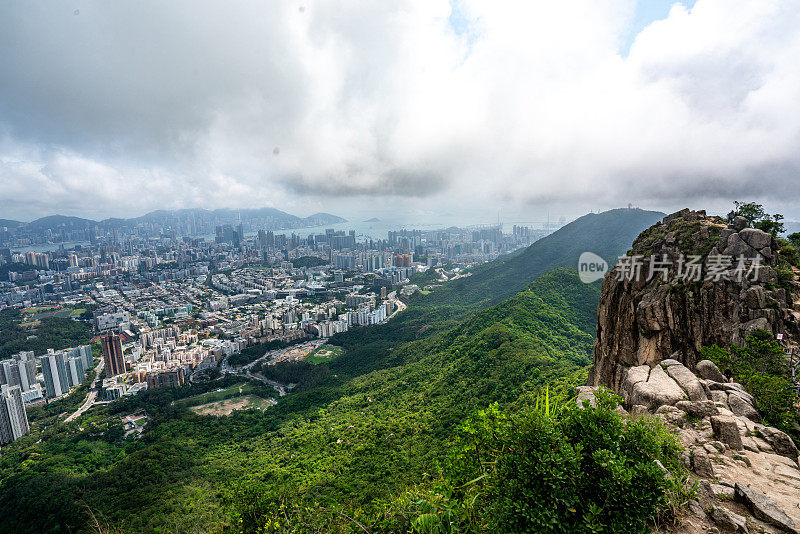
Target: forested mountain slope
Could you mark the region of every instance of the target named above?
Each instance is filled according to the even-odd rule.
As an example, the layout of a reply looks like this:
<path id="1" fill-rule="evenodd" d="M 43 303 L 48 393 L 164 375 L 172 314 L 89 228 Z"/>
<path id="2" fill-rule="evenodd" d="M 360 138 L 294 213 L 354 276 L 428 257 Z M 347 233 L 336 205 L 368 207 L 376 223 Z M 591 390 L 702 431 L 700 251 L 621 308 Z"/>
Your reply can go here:
<path id="1" fill-rule="evenodd" d="M 153 417 L 143 439 L 126 441 L 104 429 L 101 418 L 90 424 L 85 421 L 30 435 L 4 450 L 0 462 L 0 504 L 7 513 L 0 531 L 17 532 L 50 525 L 53 531 L 75 529 L 86 520 L 86 506 L 115 526 L 134 531 L 162 529 L 184 531 L 199 526 L 210 531 L 259 525 L 281 502 L 303 510 L 337 510 L 328 517 L 332 521 L 342 513 L 366 523 L 378 521 L 383 501 L 436 472 L 454 426 L 473 411 L 492 402 L 513 403 L 523 394 L 546 384 L 567 388 L 584 379 L 592 348 L 598 287 L 582 284 L 574 273 L 559 269 L 540 278 L 523 291 L 453 328 L 395 348 L 392 366 L 338 382 L 334 365 L 318 387 L 337 389 L 336 400 L 326 405 L 315 386 L 264 412 L 237 413 L 227 418 L 201 417 L 157 399 L 151 392 L 131 401 L 127 409 L 145 407 Z M 345 353 L 338 367 L 354 366 Z"/>
<path id="2" fill-rule="evenodd" d="M 662 213 L 635 209 L 616 209 L 597 214 L 587 214 L 533 244 L 514 256 L 499 259 L 473 269 L 470 276 L 447 282 L 426 296 L 418 293 L 411 297 L 408 309 L 388 323 L 365 329 L 357 329 L 335 336 L 331 342 L 347 347 L 349 358 L 332 365 L 332 369 L 349 375 L 400 363 L 393 348 L 403 343 L 423 338 L 456 326 L 472 314 L 496 304 L 522 290 L 539 276 L 560 267 L 576 268 L 579 255 L 585 251 L 592 251 L 613 264 L 616 257 L 626 252 L 634 238 L 643 230 L 662 217 Z"/>
<path id="3" fill-rule="evenodd" d="M 343 514 L 367 523 L 378 521 L 384 501 L 436 473 L 454 426 L 475 410 L 492 402 L 513 403 L 525 393 L 547 384 L 565 389 L 583 380 L 592 351 L 599 287 L 581 284 L 575 273 L 554 267 L 574 266 L 580 253 L 588 249 L 610 259 L 626 251 L 633 238 L 661 214 L 636 210 L 618 210 L 580 218 L 517 255 L 477 268 L 471 276 L 444 285 L 427 296 L 412 298 L 409 308 L 387 324 L 356 329 L 331 340 L 345 348 L 345 354 L 301 380 L 295 392 L 265 412 L 238 412 L 228 417 L 202 417 L 170 403 L 173 393 L 154 391 L 93 411 L 70 425 L 58 424 L 25 437 L 0 453 L 0 505 L 8 513 L 0 531 L 75 531 L 86 522 L 88 508 L 113 525 L 132 531 L 217 531 L 258 525 L 282 503 L 296 510 L 331 510 L 325 520 L 340 521 Z M 143 409 L 152 418 L 142 439 L 123 440 L 115 415 Z"/>

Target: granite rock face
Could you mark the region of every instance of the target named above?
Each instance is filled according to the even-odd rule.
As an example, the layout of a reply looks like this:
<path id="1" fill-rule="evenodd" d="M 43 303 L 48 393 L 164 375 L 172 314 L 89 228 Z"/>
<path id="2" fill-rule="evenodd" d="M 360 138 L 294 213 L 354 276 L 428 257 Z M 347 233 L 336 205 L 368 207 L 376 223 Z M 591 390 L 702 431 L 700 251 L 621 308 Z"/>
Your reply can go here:
<path id="1" fill-rule="evenodd" d="M 605 385 L 618 392 L 629 368 L 646 365 L 651 368 L 667 359 L 677 360 L 693 372 L 700 360 L 701 346 L 743 344 L 745 336 L 757 328 L 784 334 L 795 327 L 788 319 L 791 306 L 783 289 L 775 289 L 778 275 L 773 266 L 777 256 L 777 247 L 773 236 L 760 230 L 743 227 L 739 219 L 728 225 L 724 219 L 685 209 L 668 216 L 638 236 L 629 254 L 640 262 L 640 277 L 632 276 L 632 270 L 617 266 L 606 275 L 602 283 L 594 352 L 594 364 L 590 372 L 589 385 Z M 698 281 L 681 275 L 690 272 L 685 264 L 690 255 L 700 255 L 706 258 Z M 705 364 L 698 372 L 702 378 L 722 382 L 720 370 Z M 714 270 L 710 258 L 732 255 L 732 263 Z M 696 387 L 689 390 L 679 381 L 690 400 L 702 400 Z M 746 268 L 737 272 L 739 255 L 744 257 Z M 760 266 L 751 271 L 752 262 L 756 257 Z"/>
<path id="2" fill-rule="evenodd" d="M 596 387 L 606 386 L 622 397 L 630 418 L 658 418 L 675 433 L 684 449 L 681 458 L 702 490 L 685 511 L 693 516 L 677 529 L 676 534 L 704 534 L 714 532 L 796 532 L 800 521 L 800 456 L 792 438 L 780 430 L 763 425 L 754 397 L 740 384 L 731 383 L 713 362 L 701 359 L 700 348 L 711 345 L 744 344 L 745 337 L 758 328 L 781 334 L 793 345 L 800 337 L 800 328 L 789 318 L 793 307 L 800 312 L 799 283 L 791 280 L 794 290 L 779 289 L 775 266 L 780 256 L 772 235 L 748 227 L 744 219 L 736 217 L 731 224 L 701 212 L 683 210 L 669 216 L 640 235 L 629 252 L 627 267 L 639 260 L 640 277 L 625 276 L 625 267 L 616 266 L 602 281 L 593 363 L 587 387 L 579 389 L 580 399 L 590 405 Z M 756 272 L 737 277 L 735 264 L 711 267 L 722 255 L 742 256 L 743 263 L 761 265 Z M 694 254 L 703 258 L 698 281 L 679 277 L 687 266 L 679 262 Z"/>
<path id="3" fill-rule="evenodd" d="M 695 369 L 698 376 L 704 379 L 708 379 L 719 383 L 723 383 L 727 380 L 724 375 L 714 363 L 709 360 L 701 360 L 696 364 Z"/>
<path id="4" fill-rule="evenodd" d="M 767 495 L 742 484 L 736 483 L 735 488 L 735 499 L 745 504 L 751 511 L 755 517 L 777 527 L 786 532 L 793 534 L 800 534 L 796 527 L 794 520 L 789 517 L 773 499 Z"/>

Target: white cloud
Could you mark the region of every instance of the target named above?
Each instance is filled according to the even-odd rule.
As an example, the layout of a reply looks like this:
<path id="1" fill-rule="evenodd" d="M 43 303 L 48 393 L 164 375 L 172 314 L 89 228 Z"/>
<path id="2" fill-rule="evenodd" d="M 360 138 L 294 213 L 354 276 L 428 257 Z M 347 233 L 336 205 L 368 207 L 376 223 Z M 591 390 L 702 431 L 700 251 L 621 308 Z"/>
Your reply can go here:
<path id="1" fill-rule="evenodd" d="M 458 10 L 470 25 L 457 31 L 450 24 L 451 5 L 445 0 L 309 2 L 80 2 L 70 7 L 44 2 L 11 1 L 0 6 L 0 184 L 0 216 L 25 218 L 55 212 L 107 215 L 136 213 L 155 208 L 271 205 L 304 213 L 320 209 L 368 211 L 368 207 L 442 210 L 572 206 L 573 212 L 634 202 L 667 209 L 691 205 L 724 209 L 732 198 L 761 198 L 792 214 L 800 156 L 800 67 L 799 1 L 698 0 L 691 10 L 676 3 L 667 17 L 640 31 L 626 57 L 619 53 L 636 5 L 633 0 L 518 2 L 462 0 Z"/>

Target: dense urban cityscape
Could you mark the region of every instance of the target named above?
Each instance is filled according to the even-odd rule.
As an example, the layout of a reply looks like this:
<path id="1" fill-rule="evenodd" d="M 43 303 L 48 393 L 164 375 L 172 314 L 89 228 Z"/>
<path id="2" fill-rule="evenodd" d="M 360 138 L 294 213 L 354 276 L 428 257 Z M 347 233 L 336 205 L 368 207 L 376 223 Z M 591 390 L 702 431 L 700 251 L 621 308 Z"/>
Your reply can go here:
<path id="1" fill-rule="evenodd" d="M 428 292 L 442 282 L 463 276 L 462 271 L 527 246 L 557 228 L 558 224 L 545 224 L 540 228 L 514 225 L 507 234 L 499 224 L 429 231 L 400 229 L 388 231 L 385 239 L 356 234 L 356 230 L 310 229 L 305 236 L 273 229 L 287 224 L 285 219 L 248 218 L 247 231 L 238 210 L 236 223 L 215 225 L 212 238 L 193 235 L 210 229 L 197 226 L 195 213 L 190 210 L 131 225 L 94 224 L 84 219 L 55 217 L 0 228 L 0 310 L 21 311 L 24 325 L 32 326 L 43 317 L 67 319 L 91 326 L 92 342 L 74 347 L 50 346 L 41 355 L 27 349 L 4 355 L 0 365 L 3 407 L 0 411 L 0 440 L 6 444 L 29 432 L 26 408 L 61 400 L 87 381 L 86 400 L 75 413 L 62 415 L 68 422 L 92 407 L 156 387 L 178 387 L 212 374 L 241 372 L 225 360 L 249 347 L 283 347 L 326 338 L 353 328 L 383 323 L 405 307 L 404 300 L 416 291 Z M 310 349 L 291 352 L 263 350 L 259 357 L 274 363 L 302 359 L 319 350 L 321 343 L 313 343 Z M 297 220 L 321 222 L 319 215 Z M 324 214 L 327 221 L 340 222 L 340 218 Z"/>

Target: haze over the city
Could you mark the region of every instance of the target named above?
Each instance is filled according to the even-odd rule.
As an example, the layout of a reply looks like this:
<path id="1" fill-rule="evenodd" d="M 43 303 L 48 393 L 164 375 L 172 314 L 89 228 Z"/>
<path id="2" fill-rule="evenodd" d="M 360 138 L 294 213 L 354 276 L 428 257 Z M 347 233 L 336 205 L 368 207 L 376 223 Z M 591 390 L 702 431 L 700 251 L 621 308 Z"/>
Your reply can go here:
<path id="1" fill-rule="evenodd" d="M 397 2 L 103 2 L 83 0 L 61 3 L 3 1 L 0 13 L 0 218 L 28 220 L 55 213 L 93 218 L 137 216 L 154 209 L 272 206 L 303 216 L 322 211 L 349 218 L 388 217 L 408 221 L 435 221 L 449 217 L 478 221 L 542 219 L 545 213 L 572 218 L 588 211 L 632 204 L 667 211 L 693 205 L 726 212 L 734 199 L 759 201 L 797 220 L 800 125 L 799 2 L 617 0 L 562 2 L 401 1 Z"/>

